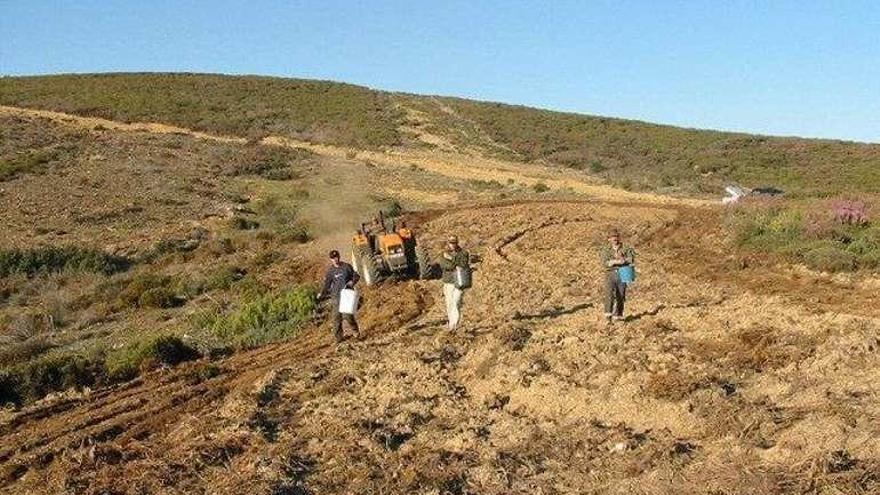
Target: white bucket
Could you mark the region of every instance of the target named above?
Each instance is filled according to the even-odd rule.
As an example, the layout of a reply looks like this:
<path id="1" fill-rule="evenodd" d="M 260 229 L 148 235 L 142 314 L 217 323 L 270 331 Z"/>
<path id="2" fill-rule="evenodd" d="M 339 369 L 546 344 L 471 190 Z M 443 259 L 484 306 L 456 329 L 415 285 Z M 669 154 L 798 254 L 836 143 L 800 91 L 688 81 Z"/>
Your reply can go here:
<path id="1" fill-rule="evenodd" d="M 358 294 L 356 290 L 352 289 L 344 289 L 340 292 L 339 303 L 339 313 L 355 315 L 358 308 Z"/>

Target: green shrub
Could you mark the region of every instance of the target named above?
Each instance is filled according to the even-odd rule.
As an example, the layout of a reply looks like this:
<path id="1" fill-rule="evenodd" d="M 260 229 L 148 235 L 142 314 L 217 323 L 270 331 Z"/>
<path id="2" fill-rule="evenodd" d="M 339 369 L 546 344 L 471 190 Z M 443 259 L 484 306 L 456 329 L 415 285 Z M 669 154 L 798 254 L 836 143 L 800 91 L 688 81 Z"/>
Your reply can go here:
<path id="1" fill-rule="evenodd" d="M 468 184 L 475 189 L 479 191 L 494 190 L 501 189 L 505 186 L 496 180 L 469 179 Z"/>
<path id="2" fill-rule="evenodd" d="M 20 384 L 17 375 L 8 370 L 0 369 L 0 407 L 1 407 L 7 404 L 20 404 L 22 400 L 20 392 Z"/>
<path id="3" fill-rule="evenodd" d="M 747 247 L 778 250 L 785 249 L 794 245 L 804 238 L 805 230 L 802 215 L 797 211 L 788 210 L 777 205 L 769 206 L 759 205 L 761 206 L 746 206 L 735 208 L 729 222 L 732 225 L 737 243 Z"/>
<path id="4" fill-rule="evenodd" d="M 600 173 L 608 169 L 599 160 L 595 160 L 595 159 L 590 161 L 588 165 L 589 169 L 592 173 Z"/>
<path id="5" fill-rule="evenodd" d="M 829 246 L 821 246 L 804 252 L 801 257 L 806 265 L 810 268 L 816 270 L 830 272 L 841 272 L 852 271 L 856 269 L 858 265 L 858 261 L 856 256 L 839 247 Z"/>
<path id="6" fill-rule="evenodd" d="M 0 369 L 0 404 L 9 403 L 18 404 L 38 400 L 51 393 L 129 380 L 137 376 L 141 371 L 159 366 L 171 366 L 200 357 L 199 352 L 176 336 L 159 336 L 145 339 L 108 354 L 98 353 L 87 355 L 76 353 L 60 353 L 50 354 L 16 366 Z"/>
<path id="7" fill-rule="evenodd" d="M 202 324 L 223 341 L 237 348 L 248 348 L 290 337 L 310 318 L 315 308 L 315 292 L 310 288 L 302 286 L 295 288 L 263 295 L 227 315 L 209 316 L 203 320 Z"/>
<path id="8" fill-rule="evenodd" d="M 212 363 L 205 363 L 194 368 L 188 375 L 188 381 L 192 384 L 198 384 L 218 376 L 222 374 L 223 372 L 222 368 Z"/>
<path id="9" fill-rule="evenodd" d="M 48 163 L 58 159 L 58 153 L 51 150 L 30 150 L 7 159 L 0 159 L 0 182 L 10 180 L 22 174 L 36 171 L 43 168 Z"/>
<path id="10" fill-rule="evenodd" d="M 29 249 L 16 249 L 0 250 L 0 277 L 4 277 L 14 274 L 24 274 L 30 276 L 41 274 L 57 272 L 73 272 L 96 273 L 108 275 L 126 270 L 130 264 L 127 259 L 107 254 L 96 250 L 69 246 L 65 247 L 45 247 Z"/>
<path id="11" fill-rule="evenodd" d="M 258 145 L 252 145 L 245 148 L 240 155 L 236 156 L 226 168 L 226 174 L 232 176 L 255 175 L 271 180 L 290 180 L 296 176 L 291 169 L 292 164 L 301 162 L 312 155 L 308 151 Z"/>
<path id="12" fill-rule="evenodd" d="M 143 371 L 161 366 L 173 366 L 183 362 L 199 358 L 200 354 L 196 349 L 182 341 L 179 337 L 168 335 L 156 337 L 151 337 L 134 343 L 107 355 L 106 362 L 107 377 L 113 382 L 130 380 Z"/>
<path id="13" fill-rule="evenodd" d="M 542 182 L 538 182 L 533 185 L 532 188 L 536 193 L 542 193 L 546 192 L 550 190 L 550 187 L 545 184 Z"/>
<path id="14" fill-rule="evenodd" d="M 0 373 L 6 377 L 0 380 L 7 383 L 0 388 L 6 388 L 0 394 L 5 395 L 7 400 L 18 403 L 25 401 L 37 400 L 51 393 L 73 388 L 78 389 L 95 385 L 103 374 L 103 368 L 100 362 L 78 354 L 59 353 L 42 357 L 25 364 L 19 365 Z"/>
<path id="15" fill-rule="evenodd" d="M 230 219 L 230 227 L 236 230 L 254 230 L 260 227 L 260 224 L 257 222 L 240 216 L 236 216 Z"/>
<path id="16" fill-rule="evenodd" d="M 142 293 L 138 299 L 137 306 L 141 308 L 169 308 L 179 306 L 182 301 L 176 296 L 175 292 L 167 287 L 157 287 L 146 290 Z"/>
<path id="17" fill-rule="evenodd" d="M 237 284 L 236 289 L 242 300 L 249 300 L 260 297 L 267 293 L 268 289 L 265 285 L 252 275 L 246 276 Z"/>
<path id="18" fill-rule="evenodd" d="M 221 237 L 212 242 L 208 244 L 208 248 L 209 252 L 218 256 L 232 254 L 236 252 L 236 248 L 234 243 L 231 238 L 225 237 Z"/>
<path id="19" fill-rule="evenodd" d="M 866 253 L 859 257 L 859 267 L 864 269 L 871 270 L 880 270 L 880 249 L 874 249 L 876 250 Z"/>
<path id="20" fill-rule="evenodd" d="M 205 289 L 210 290 L 224 290 L 229 288 L 235 283 L 243 279 L 247 273 L 245 269 L 232 265 L 226 265 L 221 267 L 209 276 L 205 283 Z"/>
<path id="21" fill-rule="evenodd" d="M 188 239 L 162 239 L 156 242 L 149 251 L 141 255 L 138 260 L 140 262 L 151 263 L 169 254 L 184 253 L 193 251 L 201 245 L 201 240 L 196 238 Z"/>
<path id="22" fill-rule="evenodd" d="M 251 264 L 255 267 L 260 270 L 267 268 L 280 259 L 283 255 L 279 252 L 274 250 L 262 250 L 254 255 L 253 259 L 251 260 Z"/>
<path id="23" fill-rule="evenodd" d="M 859 229 L 860 231 L 856 232 L 851 241 L 847 246 L 847 250 L 857 256 L 862 257 L 871 256 L 880 252 L 880 227 L 874 226 L 874 227 Z"/>
<path id="24" fill-rule="evenodd" d="M 176 282 L 172 277 L 150 273 L 140 273 L 131 279 L 118 295 L 116 299 L 116 308 L 120 310 L 130 307 L 151 308 L 168 308 L 180 305 L 185 301 L 177 295 L 174 289 Z"/>
<path id="25" fill-rule="evenodd" d="M 261 176 L 268 180 L 281 181 L 291 180 L 295 177 L 294 173 L 288 168 L 274 168 L 261 173 Z"/>
<path id="26" fill-rule="evenodd" d="M 55 347 L 51 342 L 44 338 L 38 337 L 34 337 L 22 342 L 16 342 L 4 344 L 0 350 L 0 366 L 8 366 L 27 361 L 50 351 Z"/>
<path id="27" fill-rule="evenodd" d="M 287 243 L 293 242 L 298 243 L 304 243 L 310 241 L 313 237 L 308 226 L 300 223 L 294 223 L 294 224 L 282 227 L 276 228 L 276 237 L 280 242 Z"/>

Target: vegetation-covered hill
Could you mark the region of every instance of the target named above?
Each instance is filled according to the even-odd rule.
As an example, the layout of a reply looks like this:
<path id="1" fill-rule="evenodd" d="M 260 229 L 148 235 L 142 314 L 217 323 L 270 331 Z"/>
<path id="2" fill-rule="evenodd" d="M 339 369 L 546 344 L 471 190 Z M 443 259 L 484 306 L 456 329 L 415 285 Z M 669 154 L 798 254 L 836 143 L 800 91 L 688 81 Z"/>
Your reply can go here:
<path id="1" fill-rule="evenodd" d="M 0 79 L 0 104 L 46 109 L 123 121 L 149 121 L 173 124 L 202 131 L 250 137 L 258 137 L 270 134 L 292 136 L 314 141 L 368 147 L 396 144 L 398 140 L 397 128 L 401 115 L 392 105 L 389 95 L 353 85 L 320 81 L 258 77 L 236 77 L 213 75 L 172 74 L 109 74 L 105 75 L 73 75 L 9 78 Z"/>
<path id="2" fill-rule="evenodd" d="M 808 195 L 838 194 L 846 191 L 880 192 L 880 145 L 838 141 L 774 137 L 681 128 L 626 120 L 556 112 L 517 106 L 444 98 L 441 105 L 475 125 L 497 143 L 501 143 L 524 160 L 540 160 L 585 170 L 608 177 L 611 181 L 628 189 L 662 189 L 713 192 L 726 181 L 738 181 L 749 187 L 770 185 Z"/>
<path id="3" fill-rule="evenodd" d="M 400 130 L 409 110 L 417 110 L 427 117 L 426 130 L 459 146 L 513 160 L 539 161 L 580 169 L 628 189 L 691 193 L 716 192 L 725 182 L 736 181 L 747 187 L 774 186 L 802 196 L 827 196 L 853 192 L 880 193 L 880 145 L 838 141 L 772 137 L 692 129 L 459 99 L 394 94 L 341 83 L 264 77 L 179 74 L 112 74 L 0 78 L 0 104 L 62 111 L 117 120 L 165 122 L 204 131 L 250 137 L 272 134 L 343 146 L 378 148 L 404 144 Z"/>

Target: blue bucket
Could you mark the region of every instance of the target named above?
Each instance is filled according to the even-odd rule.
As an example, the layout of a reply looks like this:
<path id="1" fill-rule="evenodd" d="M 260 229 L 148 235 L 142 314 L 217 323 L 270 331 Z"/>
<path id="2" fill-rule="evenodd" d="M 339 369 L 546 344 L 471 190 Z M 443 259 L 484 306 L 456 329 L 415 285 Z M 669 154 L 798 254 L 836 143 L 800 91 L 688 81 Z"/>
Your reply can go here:
<path id="1" fill-rule="evenodd" d="M 634 283 L 636 275 L 634 265 L 625 265 L 617 268 L 618 276 L 621 282 L 626 283 Z"/>

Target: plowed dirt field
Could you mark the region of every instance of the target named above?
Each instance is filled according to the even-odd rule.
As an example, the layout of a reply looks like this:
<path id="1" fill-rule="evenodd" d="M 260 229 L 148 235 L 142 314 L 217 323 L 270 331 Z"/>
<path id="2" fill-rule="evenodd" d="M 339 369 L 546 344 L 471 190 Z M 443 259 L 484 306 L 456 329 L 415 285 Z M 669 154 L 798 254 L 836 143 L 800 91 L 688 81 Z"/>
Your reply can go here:
<path id="1" fill-rule="evenodd" d="M 199 381 L 195 377 L 202 362 L 149 374 L 124 386 L 34 405 L 7 418 L 0 428 L 0 480 L 4 493 L 312 494 L 711 493 L 880 493 L 880 403 L 876 384 L 880 375 L 880 306 L 870 290 L 743 259 L 725 251 L 715 212 L 678 204 L 584 201 L 473 206 L 436 214 L 420 226 L 423 241 L 432 244 L 454 232 L 477 258 L 474 287 L 465 294 L 464 327 L 453 333 L 445 330 L 439 281 L 387 283 L 367 290 L 361 316 L 365 337 L 334 347 L 327 326 L 314 326 L 293 342 L 270 346 L 217 361 L 219 375 Z M 638 252 L 639 281 L 632 287 L 627 321 L 608 326 L 601 317 L 601 269 L 595 249 L 611 226 L 619 227 Z"/>

